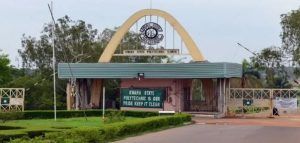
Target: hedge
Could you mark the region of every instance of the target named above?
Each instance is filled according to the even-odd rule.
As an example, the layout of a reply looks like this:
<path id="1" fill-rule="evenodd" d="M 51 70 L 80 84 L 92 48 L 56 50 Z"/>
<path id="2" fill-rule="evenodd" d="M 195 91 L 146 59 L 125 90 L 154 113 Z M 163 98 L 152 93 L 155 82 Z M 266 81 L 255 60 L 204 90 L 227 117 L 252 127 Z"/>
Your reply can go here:
<path id="1" fill-rule="evenodd" d="M 177 114 L 173 116 L 150 117 L 139 121 L 131 122 L 124 122 L 109 124 L 103 127 L 98 127 L 88 128 L 86 127 L 76 128 L 59 132 L 46 133 L 44 137 L 36 137 L 32 139 L 25 138 L 17 139 L 10 142 L 14 143 L 20 143 L 45 142 L 62 143 L 66 142 L 81 143 L 88 142 L 95 143 L 99 143 L 113 141 L 120 138 L 141 133 L 148 131 L 151 131 L 168 127 L 181 125 L 186 122 L 191 122 L 191 116 L 187 114 Z"/>
<path id="2" fill-rule="evenodd" d="M 22 112 L 0 112 L 0 121 L 3 123 L 10 120 L 14 120 L 23 119 L 23 117 L 24 117 Z"/>
<path id="3" fill-rule="evenodd" d="M 0 112 L 0 121 L 4 120 L 8 120 L 31 119 L 52 119 L 54 114 L 54 112 L 49 110 L 30 110 L 32 111 L 19 112 L 15 112 L 9 113 L 11 112 L 4 113 L 6 112 Z M 43 134 L 45 134 L 45 132 L 50 132 L 43 129 L 39 129 L 41 130 L 28 131 L 24 132 L 19 132 L 11 134 L 0 134 L 0 143 L 7 140 L 17 138 L 29 136 L 32 137 L 37 136 Z M 145 118 L 149 117 L 158 116 L 158 112 L 154 112 L 134 111 L 120 111 L 123 112 L 122 115 L 129 117 Z M 74 111 L 58 110 L 57 113 L 57 118 L 62 118 L 83 117 L 85 112 L 81 111 Z M 97 117 L 102 116 L 102 110 L 86 110 L 86 115 L 90 117 Z M 115 110 L 109 109 L 105 111 L 107 115 L 113 112 L 121 112 L 117 110 Z M 20 114 L 23 116 L 15 118 L 14 116 L 11 116 L 11 114 Z M 5 130 L 7 126 L 0 126 L 0 130 Z M 7 127 L 10 128 L 15 128 L 13 127 Z"/>
<path id="4" fill-rule="evenodd" d="M 85 113 L 82 110 L 76 111 L 58 110 L 57 113 L 57 118 L 67 118 L 80 117 L 84 117 L 85 115 L 90 117 L 91 116 L 101 116 L 102 114 L 102 110 L 86 110 Z M 23 119 L 50 119 L 54 117 L 54 111 L 46 110 L 35 110 L 37 111 L 31 110 L 33 111 L 25 111 L 23 115 Z M 158 112 L 154 112 L 136 111 L 123 111 L 125 116 L 135 117 L 139 117 L 143 118 L 147 117 L 158 116 Z M 110 109 L 105 111 L 106 113 L 118 111 Z"/>

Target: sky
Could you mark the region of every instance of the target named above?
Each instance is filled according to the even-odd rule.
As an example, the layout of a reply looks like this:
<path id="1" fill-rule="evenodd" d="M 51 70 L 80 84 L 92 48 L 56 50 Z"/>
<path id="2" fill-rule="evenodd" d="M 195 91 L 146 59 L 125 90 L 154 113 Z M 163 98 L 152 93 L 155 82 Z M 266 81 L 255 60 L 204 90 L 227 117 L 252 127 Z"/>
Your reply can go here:
<path id="1" fill-rule="evenodd" d="M 242 60 L 252 55 L 237 45 L 237 41 L 252 50 L 258 52 L 262 49 L 271 46 L 281 46 L 281 41 L 280 36 L 281 30 L 280 19 L 280 15 L 299 8 L 300 4 L 300 0 L 205 0 L 152 0 L 152 8 L 159 9 L 166 11 L 172 15 L 184 26 L 198 46 L 200 50 L 208 61 L 215 62 L 230 62 L 241 63 Z M 4 53 L 8 54 L 12 64 L 18 66 L 18 49 L 21 49 L 21 39 L 23 34 L 39 38 L 43 25 L 51 20 L 47 5 L 52 1 L 46 0 L 0 0 L 0 48 Z M 75 20 L 83 20 L 91 24 L 96 28 L 101 31 L 106 28 L 113 28 L 120 25 L 130 16 L 136 11 L 150 7 L 150 0 L 53 0 L 54 6 L 54 14 L 57 19 L 66 15 Z"/>

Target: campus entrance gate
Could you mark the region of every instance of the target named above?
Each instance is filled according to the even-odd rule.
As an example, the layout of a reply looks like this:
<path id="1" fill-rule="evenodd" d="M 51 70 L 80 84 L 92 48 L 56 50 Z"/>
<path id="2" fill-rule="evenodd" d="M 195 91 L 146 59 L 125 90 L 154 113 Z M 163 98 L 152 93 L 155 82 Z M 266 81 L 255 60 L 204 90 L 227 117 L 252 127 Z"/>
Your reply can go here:
<path id="1" fill-rule="evenodd" d="M 272 116 L 273 111 L 273 107 L 276 107 L 279 111 L 280 114 L 293 114 L 300 113 L 300 105 L 299 107 L 300 101 L 300 90 L 292 89 L 267 89 L 261 88 L 263 89 L 251 88 L 230 88 L 228 96 L 226 101 L 227 109 L 227 115 L 229 116 L 233 115 L 240 116 L 257 116 L 261 117 Z"/>
<path id="2" fill-rule="evenodd" d="M 135 13 L 120 26 L 114 34 L 106 46 L 97 63 L 58 63 L 58 74 L 59 78 L 69 79 L 77 82 L 70 82 L 67 87 L 67 110 L 73 109 L 100 108 L 99 103 L 104 94 L 104 80 L 109 79 L 122 79 L 121 85 L 125 80 L 130 79 L 130 85 L 120 87 L 133 88 L 164 88 L 168 89 L 166 98 L 163 102 L 163 108 L 157 108 L 154 110 L 167 110 L 201 112 L 216 112 L 224 114 L 225 104 L 225 92 L 229 87 L 229 78 L 242 78 L 242 68 L 241 64 L 220 62 L 221 63 L 213 63 L 207 62 L 198 47 L 189 34 L 179 22 L 171 15 L 164 11 L 156 9 L 145 9 Z M 122 45 L 126 42 L 125 38 L 127 32 L 132 32 L 138 35 L 138 44 L 129 49 L 122 49 Z M 178 63 L 186 57 L 183 57 L 177 61 L 170 60 L 173 64 L 163 61 L 161 58 L 174 55 L 181 56 L 191 55 L 193 62 L 189 63 Z M 168 30 L 167 25 L 172 28 L 173 37 L 177 34 L 180 38 L 182 42 L 178 42 L 173 38 L 173 45 L 169 44 L 166 37 Z M 195 79 L 201 79 L 204 83 L 196 88 L 192 88 L 191 85 L 179 83 L 176 81 L 185 81 Z M 111 63 L 113 56 L 128 57 L 133 63 Z M 141 55 L 149 58 L 144 58 L 151 63 L 144 63 L 145 61 L 140 59 Z M 164 81 L 166 85 L 159 84 L 152 84 L 160 80 Z M 132 106 L 131 103 L 126 101 L 125 106 Z M 151 17 L 156 17 L 154 22 Z M 190 89 L 196 89 L 193 93 Z M 158 59 L 153 57 L 158 55 Z M 143 105 L 148 104 L 148 100 Z M 139 29 L 142 21 L 143 24 Z M 140 84 L 144 81 L 144 85 Z M 202 86 L 204 90 L 201 90 Z"/>

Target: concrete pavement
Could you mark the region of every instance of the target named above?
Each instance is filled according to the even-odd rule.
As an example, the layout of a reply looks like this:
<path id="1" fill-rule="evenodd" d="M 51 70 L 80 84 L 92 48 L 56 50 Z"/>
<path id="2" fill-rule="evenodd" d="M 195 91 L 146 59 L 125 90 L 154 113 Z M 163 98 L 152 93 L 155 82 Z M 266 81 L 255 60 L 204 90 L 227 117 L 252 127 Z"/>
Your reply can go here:
<path id="1" fill-rule="evenodd" d="M 116 143 L 300 143 L 300 128 L 285 127 L 255 126 L 233 125 L 201 125 L 195 124 L 192 125 L 166 130 L 154 133 L 150 133 L 143 135 L 135 137 L 130 137 L 124 140 L 119 141 Z"/>
<path id="2" fill-rule="evenodd" d="M 282 116 L 274 118 L 265 118 L 239 119 L 231 118 L 219 119 L 197 118 L 192 118 L 195 124 L 187 126 L 170 129 L 153 133 L 150 133 L 135 137 L 129 137 L 116 143 L 300 143 L 300 115 L 291 115 L 289 116 Z"/>

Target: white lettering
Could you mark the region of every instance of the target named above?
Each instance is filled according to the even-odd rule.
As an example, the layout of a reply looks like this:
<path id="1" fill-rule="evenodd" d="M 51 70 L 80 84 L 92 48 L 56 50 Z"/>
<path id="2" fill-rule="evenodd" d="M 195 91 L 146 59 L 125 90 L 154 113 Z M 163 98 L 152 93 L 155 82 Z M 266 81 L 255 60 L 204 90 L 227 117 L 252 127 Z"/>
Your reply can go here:
<path id="1" fill-rule="evenodd" d="M 141 91 L 139 90 L 129 90 L 129 95 L 141 95 Z"/>
<path id="2" fill-rule="evenodd" d="M 148 90 L 144 91 L 144 95 L 150 95 L 154 96 L 154 91 L 146 91 Z"/>

